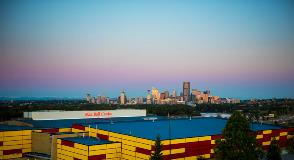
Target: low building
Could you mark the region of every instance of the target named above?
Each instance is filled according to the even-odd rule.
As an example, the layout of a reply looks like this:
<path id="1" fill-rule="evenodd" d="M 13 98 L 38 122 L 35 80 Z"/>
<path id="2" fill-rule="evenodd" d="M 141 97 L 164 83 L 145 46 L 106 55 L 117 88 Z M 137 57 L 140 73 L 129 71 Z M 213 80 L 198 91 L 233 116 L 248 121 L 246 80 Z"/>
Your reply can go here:
<path id="1" fill-rule="evenodd" d="M 227 123 L 227 119 L 215 118 L 186 118 L 176 119 L 154 118 L 148 118 L 144 117 L 121 118 L 109 118 L 105 119 L 101 118 L 92 119 L 50 120 L 45 121 L 23 120 L 23 122 L 30 123 L 33 127 L 21 127 L 0 125 L 1 150 L 0 155 L 0 159 L 10 159 L 24 157 L 34 151 L 32 146 L 35 140 L 32 136 L 36 133 L 45 133 L 44 139 L 37 138 L 39 145 L 47 145 L 42 149 L 37 151 L 43 153 L 50 154 L 49 157 L 53 157 L 54 152 L 58 160 L 71 159 L 122 159 L 129 160 L 133 159 L 148 160 L 155 147 L 156 136 L 160 135 L 163 147 L 162 153 L 164 159 L 177 159 L 181 158 L 190 159 L 195 159 L 200 156 L 204 158 L 214 158 L 214 153 L 215 141 L 222 138 L 221 133 Z M 281 147 L 285 146 L 286 140 L 294 136 L 289 134 L 294 128 L 284 128 L 280 126 L 252 123 L 250 128 L 256 135 L 257 143 L 261 144 L 265 150 L 268 148 L 273 137 L 278 140 Z M 71 134 L 78 133 L 80 134 L 74 137 L 56 137 L 56 147 L 49 140 L 51 135 L 58 135 L 62 132 L 70 132 Z"/>

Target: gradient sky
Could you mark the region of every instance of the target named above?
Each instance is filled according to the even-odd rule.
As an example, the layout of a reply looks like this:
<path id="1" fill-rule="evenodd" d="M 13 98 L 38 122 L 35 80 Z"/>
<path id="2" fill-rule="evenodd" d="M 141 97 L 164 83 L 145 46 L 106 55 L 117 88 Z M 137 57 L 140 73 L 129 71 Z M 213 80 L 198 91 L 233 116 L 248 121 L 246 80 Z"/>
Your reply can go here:
<path id="1" fill-rule="evenodd" d="M 23 1 L 11 0 L 2 1 L 0 5 L 0 96 L 33 96 L 82 97 L 87 93 L 105 95 L 116 98 L 124 88 L 128 96 L 146 96 L 146 89 L 153 87 L 158 87 L 160 91 L 176 89 L 180 93 L 183 81 L 190 81 L 193 89 L 210 89 L 212 94 L 224 97 L 234 97 L 243 99 L 252 98 L 294 97 L 294 2 L 290 0 L 157 0 L 70 0 L 29 0 Z"/>

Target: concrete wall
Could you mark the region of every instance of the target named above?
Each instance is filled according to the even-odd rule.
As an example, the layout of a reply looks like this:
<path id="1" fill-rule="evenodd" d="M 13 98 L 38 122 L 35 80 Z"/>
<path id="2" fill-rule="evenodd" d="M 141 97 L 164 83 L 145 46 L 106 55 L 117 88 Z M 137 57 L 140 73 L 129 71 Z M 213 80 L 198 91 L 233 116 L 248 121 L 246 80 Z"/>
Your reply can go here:
<path id="1" fill-rule="evenodd" d="M 32 152 L 35 152 L 42 153 L 50 155 L 51 153 L 51 143 L 50 134 L 46 133 L 34 132 L 32 132 Z"/>
<path id="2" fill-rule="evenodd" d="M 117 110 L 106 110 L 86 111 L 60 111 L 40 112 L 31 112 L 31 118 L 34 120 L 47 120 L 66 119 L 76 119 L 95 118 L 102 118 L 121 117 L 131 117 L 146 116 L 146 110 L 144 109 L 141 110 L 137 109 L 121 109 Z"/>
<path id="3" fill-rule="evenodd" d="M 57 139 L 59 138 L 76 137 L 81 136 L 84 134 L 84 136 L 88 136 L 88 133 L 75 133 L 62 134 L 50 135 L 50 133 L 32 132 L 32 152 L 42 153 L 50 155 L 52 160 L 56 160 L 57 143 Z"/>

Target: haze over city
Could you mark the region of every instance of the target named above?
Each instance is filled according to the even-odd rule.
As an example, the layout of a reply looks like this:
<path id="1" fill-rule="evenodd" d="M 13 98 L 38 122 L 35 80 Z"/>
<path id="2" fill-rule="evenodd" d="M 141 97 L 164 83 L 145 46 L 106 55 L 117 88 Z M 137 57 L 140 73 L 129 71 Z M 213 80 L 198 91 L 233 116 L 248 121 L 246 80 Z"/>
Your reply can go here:
<path id="1" fill-rule="evenodd" d="M 191 88 L 203 90 L 210 89 L 213 94 L 225 97 L 234 97 L 242 99 L 255 98 L 289 97 L 294 98 L 294 16 L 294 3 L 289 0 L 248 0 L 244 1 L 234 0 L 210 0 L 182 1 L 178 0 L 168 1 L 161 0 L 141 1 L 117 1 L 113 0 L 97 1 L 92 0 L 86 1 L 39 1 L 35 0 L 21 1 L 0 1 L 0 17 L 1 21 L 0 30 L 0 96 L 28 96 L 84 97 L 86 93 L 101 94 L 111 97 L 119 97 L 120 91 L 125 90 L 128 96 L 146 96 L 147 90 L 156 87 L 162 91 L 176 89 L 180 94 L 183 81 L 191 81 Z"/>

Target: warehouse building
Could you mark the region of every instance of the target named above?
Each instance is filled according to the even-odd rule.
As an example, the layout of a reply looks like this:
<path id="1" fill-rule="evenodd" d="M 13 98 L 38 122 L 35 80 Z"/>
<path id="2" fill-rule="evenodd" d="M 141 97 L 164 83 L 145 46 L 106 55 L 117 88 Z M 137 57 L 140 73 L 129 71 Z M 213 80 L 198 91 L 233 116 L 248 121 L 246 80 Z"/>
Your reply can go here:
<path id="1" fill-rule="evenodd" d="M 154 149 L 155 139 L 157 135 L 161 136 L 163 147 L 163 152 L 164 159 L 195 159 L 199 157 L 210 159 L 214 156 L 215 141 L 222 138 L 221 133 L 227 121 L 226 119 L 216 118 L 194 118 L 168 119 L 160 117 L 147 117 L 94 119 L 54 120 L 44 120 L 40 121 L 30 120 L 23 120 L 22 123 L 28 123 L 31 127 L 0 125 L 0 159 L 10 159 L 41 154 L 50 159 L 67 160 L 85 160 L 100 159 L 119 160 L 123 159 L 128 160 L 136 159 L 141 160 L 145 160 L 149 159 L 151 154 Z M 285 128 L 267 124 L 251 123 L 251 130 L 256 133 L 257 142 L 266 149 L 270 144 L 271 139 L 276 138 L 279 142 L 281 146 L 284 146 L 286 141 L 292 136 L 288 133 L 294 130 L 293 128 Z"/>

